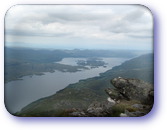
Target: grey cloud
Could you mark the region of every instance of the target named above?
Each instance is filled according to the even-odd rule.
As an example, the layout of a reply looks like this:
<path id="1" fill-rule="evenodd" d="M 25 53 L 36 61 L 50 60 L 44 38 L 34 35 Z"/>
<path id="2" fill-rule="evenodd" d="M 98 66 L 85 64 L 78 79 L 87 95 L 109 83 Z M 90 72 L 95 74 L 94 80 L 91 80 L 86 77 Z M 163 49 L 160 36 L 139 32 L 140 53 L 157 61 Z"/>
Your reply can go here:
<path id="1" fill-rule="evenodd" d="M 152 36 L 152 32 L 151 34 L 152 28 L 148 26 L 151 24 L 151 21 L 144 21 L 144 10 L 137 9 L 128 13 L 126 13 L 122 15 L 117 19 L 114 19 L 113 17 L 113 22 L 111 18 L 111 20 L 112 22 L 101 27 L 102 30 L 108 31 L 112 33 L 119 34 L 119 33 L 124 34 L 124 36 L 136 38 L 151 38 Z M 128 35 L 130 34 L 135 34 L 133 35 Z M 144 35 L 147 34 L 148 36 Z"/>
<path id="2" fill-rule="evenodd" d="M 144 11 L 140 9 L 138 9 L 125 15 L 122 20 L 125 21 L 123 20 L 130 22 L 130 23 L 133 22 L 140 22 L 136 20 L 140 20 L 140 18 L 144 15 Z"/>
<path id="3" fill-rule="evenodd" d="M 129 23 L 128 23 L 125 21 L 121 19 L 122 20 L 117 20 L 110 22 L 112 23 L 104 24 L 105 25 L 101 26 L 101 30 L 106 31 L 108 31 L 112 33 L 127 33 L 131 31 Z"/>
<path id="4" fill-rule="evenodd" d="M 126 35 L 133 38 L 141 38 L 139 39 L 143 38 L 141 39 L 145 38 L 143 39 L 149 39 L 154 37 L 147 35 L 131 35 L 133 34 L 129 35 L 130 34 Z"/>
<path id="5" fill-rule="evenodd" d="M 63 13 L 59 14 L 53 13 L 48 15 L 51 16 L 54 20 L 54 18 L 59 19 L 61 19 L 65 21 L 78 21 L 89 20 L 87 21 L 91 20 L 90 21 L 98 19 L 100 19 L 100 17 L 99 16 L 90 14 L 78 13 L 72 12 L 74 13 Z"/>
<path id="6" fill-rule="evenodd" d="M 6 29 L 5 34 L 19 36 L 36 36 L 51 37 L 59 37 L 70 36 L 73 34 L 69 33 L 43 33 L 37 32 L 39 33 L 35 32 L 28 31 L 16 30 L 7 30 Z"/>
<path id="7" fill-rule="evenodd" d="M 123 12 L 123 10 L 118 13 L 116 12 L 113 14 L 111 10 L 105 13 L 105 12 L 106 7 L 111 9 L 113 8 L 109 6 L 102 6 L 105 7 L 100 9 L 104 10 L 104 12 L 102 13 L 96 13 L 96 10 L 92 11 L 91 7 L 86 11 L 78 8 L 76 9 L 71 8 L 73 7 L 68 8 L 64 7 L 63 9 L 59 8 L 58 10 L 55 6 L 55 9 L 48 9 L 50 8 L 43 10 L 33 9 L 28 13 L 23 15 L 17 16 L 15 17 L 19 19 L 16 23 L 12 23 L 13 19 L 9 19 L 9 24 L 16 24 L 10 28 L 6 27 L 6 34 L 14 35 L 29 36 L 38 36 L 55 37 L 53 36 L 60 37 L 67 36 L 74 37 L 76 33 L 82 37 L 83 36 L 90 35 L 90 33 L 96 33 L 95 31 L 99 31 L 98 33 L 105 34 L 105 32 L 111 33 L 111 36 L 114 32 L 114 35 L 121 33 L 122 33 L 126 36 L 131 37 L 141 37 L 141 33 L 146 31 L 144 27 L 140 28 L 134 28 L 134 26 L 138 26 L 137 24 L 141 25 L 145 24 L 143 20 L 144 11 L 139 8 L 140 9 L 134 9 L 130 11 Z M 53 28 L 46 29 L 46 26 L 52 23 L 59 23 L 63 27 L 70 27 L 66 29 L 64 29 L 64 28 L 54 32 Z M 81 26 L 83 26 L 83 31 L 84 29 L 87 31 L 84 31 L 85 35 L 81 34 L 79 34 L 79 30 Z M 36 28 L 34 27 L 34 23 L 41 23 L 41 26 Z M 17 29 L 16 25 L 22 27 L 21 29 Z M 94 31 L 94 28 L 98 28 L 98 29 Z M 129 35 L 133 33 L 135 33 L 135 35 Z M 24 25 L 30 25 L 25 27 Z M 144 37 L 145 33 L 143 33 Z M 23 16 L 25 17 L 20 17 Z"/>
<path id="8" fill-rule="evenodd" d="M 78 12 L 79 13 L 73 12 L 69 12 L 65 13 L 63 12 L 61 13 L 48 13 L 47 16 L 44 17 L 40 19 L 35 19 L 39 21 L 40 21 L 44 24 L 47 24 L 55 22 L 63 23 L 67 24 L 65 23 L 77 23 L 82 22 L 82 23 L 84 22 L 88 24 L 91 24 L 92 21 L 92 24 L 95 22 L 101 21 L 105 19 L 108 19 L 108 15 L 107 17 L 104 13 L 103 15 L 99 14 L 84 13 Z M 34 20 L 33 18 L 32 20 Z"/>
<path id="9" fill-rule="evenodd" d="M 20 19 L 19 22 L 25 22 L 29 23 L 33 22 L 38 21 L 42 22 L 43 24 L 47 24 L 55 22 L 65 23 L 68 22 L 74 22 L 91 21 L 96 21 L 104 19 L 108 19 L 108 14 L 103 13 L 103 14 L 98 13 L 94 12 L 85 11 L 81 9 L 79 10 L 69 9 L 68 11 L 68 7 L 65 11 L 65 9 L 60 10 L 56 10 L 56 8 L 52 10 L 40 10 L 42 11 L 36 10 L 38 11 L 34 10 L 33 12 L 33 10 L 29 13 L 26 14 L 26 11 L 25 14 L 21 17 L 17 16 L 18 18 L 16 19 Z"/>

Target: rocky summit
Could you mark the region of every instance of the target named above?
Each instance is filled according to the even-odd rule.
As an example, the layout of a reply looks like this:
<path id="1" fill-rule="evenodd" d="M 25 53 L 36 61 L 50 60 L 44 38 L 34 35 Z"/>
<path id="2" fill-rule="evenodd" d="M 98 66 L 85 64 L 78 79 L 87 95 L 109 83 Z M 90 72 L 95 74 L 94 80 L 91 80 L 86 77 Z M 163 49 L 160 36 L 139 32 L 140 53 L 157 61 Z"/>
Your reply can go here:
<path id="1" fill-rule="evenodd" d="M 106 91 L 111 98 L 116 98 L 118 101 L 119 97 L 120 99 L 133 100 L 137 100 L 141 102 L 141 103 L 148 104 L 153 104 L 153 99 L 154 93 L 153 86 L 150 84 L 141 80 L 135 79 L 127 79 L 119 77 L 117 78 L 115 78 L 111 80 L 111 82 L 115 88 L 113 89 L 107 89 L 107 91 Z"/>
<path id="2" fill-rule="evenodd" d="M 124 113 L 121 113 L 120 116 L 122 115 L 125 116 L 142 116 L 147 114 L 151 109 L 153 105 L 154 101 L 154 90 L 152 85 L 151 84 L 141 80 L 135 79 L 128 79 L 120 77 L 119 77 L 111 80 L 112 85 L 113 83 L 114 88 L 108 88 L 105 90 L 106 92 L 109 96 L 112 99 L 117 103 L 114 107 L 121 107 L 122 105 Z"/>
<path id="3" fill-rule="evenodd" d="M 95 117 L 117 116 L 126 117 L 137 117 L 146 115 L 151 110 L 153 103 L 154 96 L 153 93 L 154 93 L 153 86 L 150 84 L 141 80 L 135 79 L 127 79 L 119 77 L 111 80 L 111 82 L 114 86 L 116 88 L 108 88 L 105 90 L 106 92 L 109 96 L 108 100 L 105 102 L 93 102 L 87 109 L 87 110 L 74 111 L 70 113 L 70 116 L 74 116 Z"/>

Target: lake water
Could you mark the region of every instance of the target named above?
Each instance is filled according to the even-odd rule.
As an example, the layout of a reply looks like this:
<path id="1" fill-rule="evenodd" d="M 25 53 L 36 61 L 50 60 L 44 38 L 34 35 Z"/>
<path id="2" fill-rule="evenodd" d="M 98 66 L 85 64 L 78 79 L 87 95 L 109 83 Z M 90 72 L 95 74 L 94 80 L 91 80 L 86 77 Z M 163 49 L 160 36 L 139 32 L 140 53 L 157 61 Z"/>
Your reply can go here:
<path id="1" fill-rule="evenodd" d="M 30 103 L 41 98 L 49 96 L 54 94 L 59 90 L 60 90 L 64 88 L 70 84 L 75 83 L 82 79 L 85 79 L 97 76 L 99 76 L 99 74 L 108 70 L 115 66 L 119 65 L 129 59 L 117 58 L 102 58 L 104 62 L 109 63 L 105 67 L 93 68 L 89 70 L 85 70 L 71 73 L 69 72 L 64 72 L 56 71 L 53 73 L 48 72 L 43 75 L 39 76 L 35 75 L 31 77 L 29 76 L 24 76 L 22 79 L 24 80 L 18 80 L 9 82 L 5 84 L 5 103 L 7 108 L 10 113 L 13 113 L 19 111 L 24 107 Z M 57 63 L 59 63 L 71 65 L 76 65 L 76 61 L 79 60 L 84 59 L 86 58 L 65 58 L 61 61 Z"/>

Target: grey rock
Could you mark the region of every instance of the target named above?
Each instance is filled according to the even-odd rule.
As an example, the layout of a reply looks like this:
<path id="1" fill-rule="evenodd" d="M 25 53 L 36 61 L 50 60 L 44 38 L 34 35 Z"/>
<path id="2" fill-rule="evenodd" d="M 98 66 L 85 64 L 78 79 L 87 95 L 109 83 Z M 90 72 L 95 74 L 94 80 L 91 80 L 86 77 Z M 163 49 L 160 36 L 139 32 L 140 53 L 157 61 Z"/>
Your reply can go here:
<path id="1" fill-rule="evenodd" d="M 144 105 L 140 104 L 133 104 L 132 107 L 139 109 L 143 109 L 144 107 Z"/>
<path id="2" fill-rule="evenodd" d="M 128 115 L 124 113 L 122 113 L 121 112 L 120 117 L 128 117 Z"/>
<path id="3" fill-rule="evenodd" d="M 87 115 L 82 111 L 75 111 L 77 112 L 73 112 L 69 114 L 70 116 L 79 117 L 86 117 Z"/>
<path id="4" fill-rule="evenodd" d="M 129 79 L 118 77 L 120 78 L 115 78 L 111 80 L 111 82 L 115 88 L 113 89 L 106 89 L 106 93 L 113 99 L 114 98 L 118 100 L 119 99 L 133 100 L 137 100 L 141 102 L 142 103 L 149 104 L 153 104 L 154 92 L 153 86 L 150 84 L 141 80 L 135 79 Z"/>
<path id="5" fill-rule="evenodd" d="M 146 115 L 151 109 L 153 105 L 154 99 L 154 92 L 153 85 L 150 84 L 141 80 L 135 79 L 128 79 L 120 77 L 119 77 L 111 80 L 112 85 L 113 83 L 114 88 L 108 88 L 105 90 L 106 92 L 112 100 L 113 99 L 116 103 L 118 108 L 118 112 L 121 107 L 124 107 L 124 113 L 120 113 L 120 116 L 123 117 L 129 116 L 130 117 L 137 117 Z M 120 108 L 119 108 L 118 106 L 120 106 Z M 115 109 L 114 111 L 116 111 Z"/>
<path id="6" fill-rule="evenodd" d="M 105 91 L 110 97 L 112 99 L 115 101 L 125 98 L 121 95 L 123 94 L 119 94 L 121 93 L 117 90 L 112 88 L 109 88 L 105 89 Z"/>
<path id="7" fill-rule="evenodd" d="M 146 115 L 147 113 L 140 111 L 130 112 L 127 110 L 125 110 L 125 114 L 129 117 L 138 117 Z"/>
<path id="8" fill-rule="evenodd" d="M 96 101 L 90 104 L 86 110 L 76 110 L 71 113 L 70 112 L 70 116 L 83 117 L 102 117 L 111 116 L 115 115 L 114 112 L 118 112 L 118 116 L 123 117 L 138 117 L 146 115 L 150 110 L 153 102 L 154 93 L 153 86 L 150 84 L 140 80 L 136 79 L 127 79 L 119 77 L 120 78 L 114 78 L 111 82 L 114 86 L 116 88 L 108 88 L 104 91 L 109 95 L 109 98 L 107 98 L 107 101 L 101 102 Z M 116 105 L 115 109 L 113 106 L 115 106 Z M 120 111 L 120 115 L 119 113 Z"/>

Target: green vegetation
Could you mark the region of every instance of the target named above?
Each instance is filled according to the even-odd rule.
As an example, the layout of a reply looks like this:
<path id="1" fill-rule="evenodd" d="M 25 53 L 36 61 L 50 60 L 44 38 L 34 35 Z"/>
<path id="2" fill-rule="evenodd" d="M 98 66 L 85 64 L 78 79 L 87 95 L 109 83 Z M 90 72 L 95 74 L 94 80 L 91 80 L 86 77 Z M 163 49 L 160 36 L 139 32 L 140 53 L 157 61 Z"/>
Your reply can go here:
<path id="1" fill-rule="evenodd" d="M 137 111 L 137 108 L 136 108 L 131 105 L 136 104 L 141 102 L 135 101 L 122 101 L 122 102 L 113 106 L 112 109 L 113 114 L 111 115 L 114 117 L 119 117 L 121 113 L 124 113 L 125 111 L 125 109 L 129 111 L 129 112 L 133 112 Z"/>

